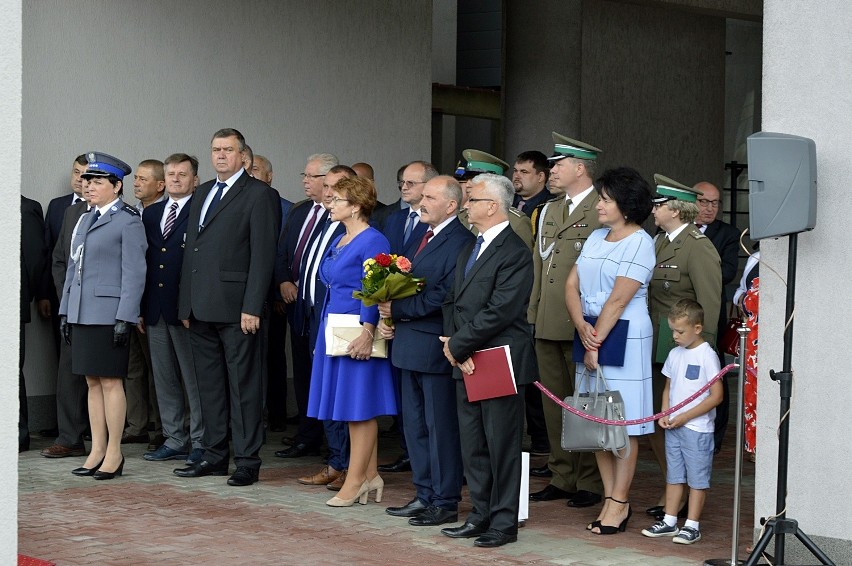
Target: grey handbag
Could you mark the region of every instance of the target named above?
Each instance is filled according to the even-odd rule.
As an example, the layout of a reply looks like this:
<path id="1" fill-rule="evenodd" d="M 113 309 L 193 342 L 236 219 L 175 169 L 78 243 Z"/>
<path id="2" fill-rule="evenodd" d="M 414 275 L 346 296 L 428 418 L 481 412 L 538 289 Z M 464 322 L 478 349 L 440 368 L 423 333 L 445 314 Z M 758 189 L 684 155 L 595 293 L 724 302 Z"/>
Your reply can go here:
<path id="1" fill-rule="evenodd" d="M 576 415 L 563 408 L 561 446 L 564 450 L 574 452 L 593 452 L 611 450 L 616 457 L 625 458 L 630 454 L 630 445 L 626 427 L 599 423 Z M 575 386 L 574 396 L 565 398 L 565 404 L 591 416 L 608 420 L 625 420 L 623 399 L 618 391 L 610 391 L 599 365 L 593 382 L 585 369 Z M 590 387 L 584 388 L 583 383 L 591 380 Z M 579 393 L 586 388 L 588 392 Z"/>

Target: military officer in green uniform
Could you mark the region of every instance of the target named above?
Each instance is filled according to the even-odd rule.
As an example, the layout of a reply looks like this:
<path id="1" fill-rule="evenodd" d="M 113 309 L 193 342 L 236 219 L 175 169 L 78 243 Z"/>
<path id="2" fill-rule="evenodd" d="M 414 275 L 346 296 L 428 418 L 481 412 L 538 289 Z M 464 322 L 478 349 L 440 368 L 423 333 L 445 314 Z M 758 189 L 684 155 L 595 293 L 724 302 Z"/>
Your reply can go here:
<path id="1" fill-rule="evenodd" d="M 566 280 L 588 237 L 594 230 L 601 227 L 596 209 L 599 197 L 593 186 L 600 149 L 553 132 L 554 153 L 550 179 L 551 190 L 560 196 L 547 202 L 538 216 L 533 254 L 534 266 L 534 282 L 527 319 L 535 327 L 536 348 L 541 383 L 561 399 L 573 394 L 575 370 L 571 357 L 575 328 L 568 314 L 565 299 Z M 562 409 L 552 401 L 544 400 L 544 413 L 551 449 L 547 467 L 531 469 L 531 474 L 542 477 L 551 477 L 550 484 L 541 491 L 529 494 L 532 501 L 568 499 L 569 506 L 582 507 L 593 505 L 600 501 L 603 488 L 594 455 L 590 453 L 568 453 L 561 448 Z"/>
<path id="2" fill-rule="evenodd" d="M 656 191 L 653 213 L 656 225 L 661 229 L 655 238 L 656 265 L 649 287 L 650 315 L 654 326 L 653 365 L 653 400 L 655 413 L 660 411 L 665 378 L 662 374 L 662 368 L 669 351 L 675 346 L 667 320 L 670 309 L 679 299 L 688 298 L 697 301 L 704 309 L 704 340 L 711 344 L 716 344 L 715 332 L 718 326 L 722 287 L 720 258 L 713 244 L 693 223 L 698 213 L 697 199 L 701 191 L 659 174 L 655 174 Z M 663 431 L 658 429 L 650 437 L 653 450 L 665 477 L 666 463 Z"/>
<path id="3" fill-rule="evenodd" d="M 458 216 L 463 225 L 477 236 L 479 232 L 468 221 L 468 212 L 465 208 L 470 181 L 476 176 L 482 173 L 492 173 L 503 176 L 509 167 L 508 163 L 488 153 L 474 149 L 467 149 L 463 151 L 465 162 L 464 166 L 459 165 L 455 172 L 454 176 L 462 186 L 463 198 Z M 514 232 L 532 249 L 533 240 L 531 222 L 528 216 L 511 206 L 508 214 L 510 225 Z"/>

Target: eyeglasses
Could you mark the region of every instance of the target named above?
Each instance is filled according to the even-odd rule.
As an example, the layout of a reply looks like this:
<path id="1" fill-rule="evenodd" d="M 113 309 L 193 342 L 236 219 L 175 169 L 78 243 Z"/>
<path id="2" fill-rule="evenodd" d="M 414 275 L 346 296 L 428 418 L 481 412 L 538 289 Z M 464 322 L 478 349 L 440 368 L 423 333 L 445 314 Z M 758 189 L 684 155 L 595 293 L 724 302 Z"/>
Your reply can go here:
<path id="1" fill-rule="evenodd" d="M 711 200 L 700 198 L 696 202 L 700 205 L 698 206 L 707 207 L 718 208 L 722 202 L 719 200 Z"/>
<path id="2" fill-rule="evenodd" d="M 480 198 L 469 198 L 467 202 L 495 202 L 494 199 Z"/>
<path id="3" fill-rule="evenodd" d="M 332 206 L 334 206 L 339 202 L 349 202 L 348 199 L 340 197 L 333 197 L 330 202 L 331 202 Z"/>
<path id="4" fill-rule="evenodd" d="M 323 177 L 327 176 L 325 174 L 315 175 L 303 173 L 301 173 L 300 176 L 302 179 L 309 178 L 314 179 Z"/>
<path id="5" fill-rule="evenodd" d="M 662 202 L 664 203 L 653 203 L 653 209 L 657 209 L 668 204 L 667 202 Z"/>
<path id="6" fill-rule="evenodd" d="M 403 186 L 410 188 L 412 188 L 420 184 L 424 184 L 427 182 L 425 181 L 401 181 L 399 184 L 400 188 Z"/>

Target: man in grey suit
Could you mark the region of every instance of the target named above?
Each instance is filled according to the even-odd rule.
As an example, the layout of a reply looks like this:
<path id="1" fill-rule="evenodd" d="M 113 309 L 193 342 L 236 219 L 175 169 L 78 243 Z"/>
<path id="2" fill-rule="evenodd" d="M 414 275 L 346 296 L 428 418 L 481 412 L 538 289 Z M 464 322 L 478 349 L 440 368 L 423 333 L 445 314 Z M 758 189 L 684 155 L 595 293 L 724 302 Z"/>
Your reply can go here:
<path id="1" fill-rule="evenodd" d="M 262 413 L 263 408 L 262 351 L 259 332 L 275 258 L 280 209 L 279 203 L 271 200 L 265 184 L 251 177 L 243 168 L 244 136 L 236 129 L 221 129 L 213 135 L 211 146 L 212 162 L 218 176 L 198 188 L 190 206 L 181 278 L 178 315 L 188 329 L 201 403 L 205 451 L 200 462 L 174 471 L 180 477 L 200 477 L 210 475 L 227 475 L 229 460 L 228 425 L 230 421 L 236 470 L 227 483 L 233 486 L 247 486 L 257 481 L 260 464 L 259 451 L 263 442 Z"/>
<path id="2" fill-rule="evenodd" d="M 454 282 L 443 305 L 445 355 L 454 368 L 453 376 L 456 381 L 457 407 L 463 462 L 473 508 L 462 526 L 442 529 L 444 535 L 454 538 L 477 537 L 473 544 L 482 547 L 496 547 L 516 541 L 521 475 L 524 385 L 532 383 L 538 374 L 532 334 L 526 318 L 533 277 L 532 259 L 527 245 L 510 227 L 508 216 L 514 193 L 511 182 L 505 177 L 489 173 L 474 177 L 468 200 L 469 219 L 480 235 L 458 255 Z M 509 345 L 518 393 L 470 403 L 462 376 L 476 370 L 471 357 L 476 350 Z"/>

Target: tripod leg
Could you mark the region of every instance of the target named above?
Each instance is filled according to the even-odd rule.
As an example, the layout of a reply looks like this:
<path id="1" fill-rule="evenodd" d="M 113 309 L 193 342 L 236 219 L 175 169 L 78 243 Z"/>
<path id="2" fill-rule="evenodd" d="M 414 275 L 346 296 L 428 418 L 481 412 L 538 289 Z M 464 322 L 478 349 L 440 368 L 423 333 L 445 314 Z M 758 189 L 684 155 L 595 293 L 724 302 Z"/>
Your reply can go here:
<path id="1" fill-rule="evenodd" d="M 816 545 L 805 533 L 798 529 L 797 528 L 795 535 L 798 539 L 814 556 L 820 560 L 821 564 L 834 566 L 834 562 L 820 549 Z"/>
<path id="2" fill-rule="evenodd" d="M 766 530 L 753 549 L 751 554 L 743 566 L 755 566 L 760 559 L 761 555 L 768 545 L 774 534 L 773 525 L 767 525 Z"/>

